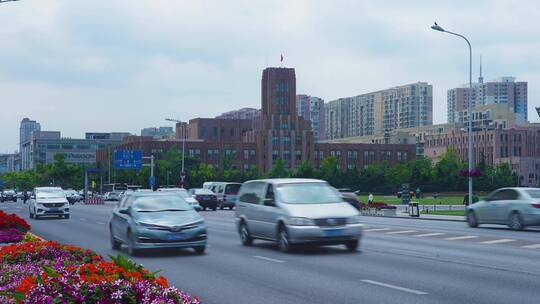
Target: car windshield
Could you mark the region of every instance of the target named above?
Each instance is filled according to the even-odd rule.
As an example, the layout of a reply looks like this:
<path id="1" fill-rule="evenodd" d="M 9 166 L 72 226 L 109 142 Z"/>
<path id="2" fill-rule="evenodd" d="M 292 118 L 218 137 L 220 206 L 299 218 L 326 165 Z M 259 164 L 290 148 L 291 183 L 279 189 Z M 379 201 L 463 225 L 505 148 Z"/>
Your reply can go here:
<path id="1" fill-rule="evenodd" d="M 293 183 L 289 184 L 282 184 L 277 186 L 277 190 L 283 202 L 289 204 L 314 204 L 337 203 L 342 202 L 342 200 L 335 190 L 325 183 Z"/>
<path id="2" fill-rule="evenodd" d="M 168 195 L 166 196 L 144 196 L 136 198 L 133 204 L 133 210 L 137 212 L 153 212 L 176 211 L 186 211 L 191 210 L 191 207 L 180 197 L 176 195 Z"/>
<path id="3" fill-rule="evenodd" d="M 4 192 L 4 193 L 9 194 L 14 194 L 15 193 L 14 190 L 7 190 L 5 191 Z"/>
<path id="4" fill-rule="evenodd" d="M 540 199 L 540 190 L 525 190 L 526 192 L 531 198 Z"/>
<path id="5" fill-rule="evenodd" d="M 215 193 L 210 190 L 206 189 L 197 189 L 193 192 L 197 195 L 212 195 Z"/>
<path id="6" fill-rule="evenodd" d="M 227 184 L 225 188 L 225 193 L 228 194 L 236 194 L 238 193 L 241 186 L 241 184 Z"/>
<path id="7" fill-rule="evenodd" d="M 41 198 L 64 198 L 66 197 L 65 193 L 61 190 L 40 190 L 36 192 L 36 196 L 38 199 Z"/>

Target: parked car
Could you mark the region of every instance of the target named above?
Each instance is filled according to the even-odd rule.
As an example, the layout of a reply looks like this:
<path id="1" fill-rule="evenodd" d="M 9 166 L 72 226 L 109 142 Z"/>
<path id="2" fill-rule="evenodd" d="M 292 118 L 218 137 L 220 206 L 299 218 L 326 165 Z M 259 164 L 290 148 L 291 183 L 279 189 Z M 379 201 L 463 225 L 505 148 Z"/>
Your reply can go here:
<path id="1" fill-rule="evenodd" d="M 214 211 L 218 210 L 217 209 L 218 203 L 216 194 L 210 190 L 201 188 L 194 188 L 189 190 L 189 192 L 199 203 L 202 208 L 202 210 L 211 209 Z"/>
<path id="2" fill-rule="evenodd" d="M 159 188 L 158 191 L 159 192 L 175 193 L 179 195 L 192 207 L 197 211 L 201 211 L 202 209 L 201 205 L 199 203 L 186 189 L 182 188 Z"/>
<path id="3" fill-rule="evenodd" d="M 342 188 L 344 189 L 338 189 L 341 195 L 342 199 L 358 210 L 362 209 L 362 205 L 355 192 L 350 189 L 346 188 Z"/>
<path id="4" fill-rule="evenodd" d="M 325 181 L 312 179 L 269 179 L 249 181 L 243 184 L 240 190 L 237 203 L 236 214 L 237 225 L 242 243 L 247 246 L 251 245 L 254 239 L 262 239 L 276 241 L 280 249 L 285 252 L 289 251 L 297 244 L 331 245 L 344 244 L 349 251 L 354 251 L 358 248 L 362 233 L 362 218 L 357 210 L 342 200 L 340 194 Z"/>
<path id="5" fill-rule="evenodd" d="M 231 210 L 233 209 L 236 203 L 238 192 L 242 184 L 240 183 L 232 183 L 221 182 L 212 184 L 213 192 L 217 195 L 218 205 L 220 209 L 228 208 Z"/>
<path id="6" fill-rule="evenodd" d="M 123 193 L 114 191 L 115 192 L 107 192 L 103 195 L 103 199 L 106 201 L 119 201 L 121 198 L 122 194 Z"/>
<path id="7" fill-rule="evenodd" d="M 29 203 L 29 217 L 37 219 L 43 216 L 54 216 L 63 217 L 67 219 L 70 217 L 69 203 L 63 190 L 59 187 L 36 187 L 34 190 Z"/>
<path id="8" fill-rule="evenodd" d="M 8 189 L 9 190 L 4 190 L 1 194 L 0 201 L 3 202 L 10 201 L 17 202 L 17 198 L 16 194 L 14 190 Z"/>
<path id="9" fill-rule="evenodd" d="M 507 225 L 512 229 L 517 230 L 521 230 L 528 226 L 540 226 L 540 188 L 502 188 L 492 192 L 483 200 L 481 200 L 467 207 L 466 212 L 467 222 L 470 227 L 476 227 L 481 224 L 500 224 Z"/>
<path id="10" fill-rule="evenodd" d="M 74 204 L 77 202 L 81 201 L 82 198 L 77 191 L 73 190 L 69 189 L 71 190 L 66 190 L 64 191 L 66 196 L 66 198 L 70 204 Z"/>
<path id="11" fill-rule="evenodd" d="M 158 192 L 141 192 L 137 191 L 126 195 L 114 210 L 109 225 L 111 247 L 116 250 L 120 248 L 121 244 L 127 244 L 129 255 L 135 255 L 139 250 L 151 248 L 192 248 L 199 254 L 204 253 L 206 248 L 207 232 L 205 223 L 202 217 L 177 194 Z"/>

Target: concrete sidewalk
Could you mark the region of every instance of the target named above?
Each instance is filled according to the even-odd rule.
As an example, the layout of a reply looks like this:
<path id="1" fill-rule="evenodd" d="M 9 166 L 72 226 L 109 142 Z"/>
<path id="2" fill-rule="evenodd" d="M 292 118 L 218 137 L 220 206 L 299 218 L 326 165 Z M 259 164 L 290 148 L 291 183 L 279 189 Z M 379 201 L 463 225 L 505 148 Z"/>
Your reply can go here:
<path id="1" fill-rule="evenodd" d="M 420 220 L 444 221 L 461 222 L 465 222 L 466 220 L 464 216 L 458 216 L 438 215 L 426 214 L 422 214 L 421 213 L 419 217 L 412 217 L 408 215 L 410 214 L 403 212 L 397 212 L 396 216 L 372 216 L 373 217 L 397 218 L 399 219 Z M 366 216 L 370 216 L 372 215 L 363 215 Z"/>

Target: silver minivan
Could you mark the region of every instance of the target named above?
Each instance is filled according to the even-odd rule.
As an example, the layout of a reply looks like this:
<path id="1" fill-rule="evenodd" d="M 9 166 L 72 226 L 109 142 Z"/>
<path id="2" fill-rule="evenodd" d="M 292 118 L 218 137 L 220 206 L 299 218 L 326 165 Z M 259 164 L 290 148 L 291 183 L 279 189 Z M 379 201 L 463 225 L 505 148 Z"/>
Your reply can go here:
<path id="1" fill-rule="evenodd" d="M 312 179 L 265 179 L 245 182 L 239 191 L 235 214 L 238 230 L 242 243 L 247 246 L 251 245 L 254 239 L 259 239 L 276 241 L 281 251 L 288 252 L 297 244 L 332 245 L 343 244 L 351 251 L 357 250 L 362 234 L 362 219 L 359 212 L 349 204 L 343 201 L 338 192 L 325 181 Z"/>

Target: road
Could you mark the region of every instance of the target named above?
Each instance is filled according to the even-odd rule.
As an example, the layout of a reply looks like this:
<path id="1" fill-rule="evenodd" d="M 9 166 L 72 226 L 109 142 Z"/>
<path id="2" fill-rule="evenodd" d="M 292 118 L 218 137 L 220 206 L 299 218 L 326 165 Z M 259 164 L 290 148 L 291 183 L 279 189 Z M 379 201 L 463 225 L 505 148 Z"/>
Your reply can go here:
<path id="1" fill-rule="evenodd" d="M 148 252 L 134 259 L 151 270 L 161 269 L 173 285 L 200 297 L 203 302 L 212 304 L 265 303 L 457 303 L 536 303 L 540 297 L 540 232 L 536 230 L 517 232 L 495 226 L 475 229 L 467 228 L 466 223 L 366 217 L 366 232 L 359 252 L 350 253 L 339 246 L 319 248 L 303 248 L 292 254 L 280 253 L 272 243 L 256 241 L 253 247 L 244 247 L 240 244 L 234 225 L 234 212 L 229 211 L 203 212 L 209 231 L 209 247 L 206 255 L 196 255 L 190 250 Z M 77 205 L 72 208 L 72 219 L 55 219 L 29 220 L 33 232 L 46 239 L 88 247 L 103 255 L 125 253 L 110 250 L 108 238 L 108 223 L 112 205 Z M 0 204 L 0 209 L 28 217 L 27 211 L 21 203 Z"/>

